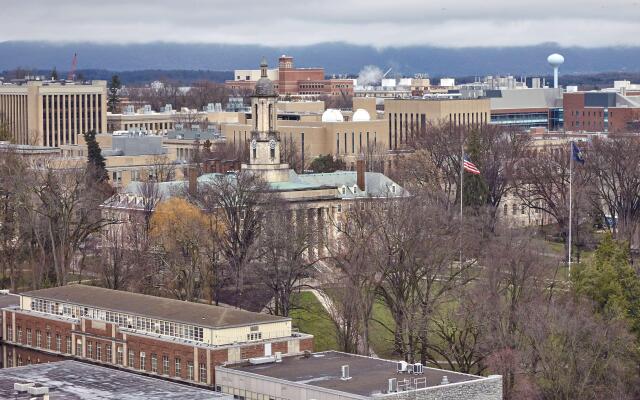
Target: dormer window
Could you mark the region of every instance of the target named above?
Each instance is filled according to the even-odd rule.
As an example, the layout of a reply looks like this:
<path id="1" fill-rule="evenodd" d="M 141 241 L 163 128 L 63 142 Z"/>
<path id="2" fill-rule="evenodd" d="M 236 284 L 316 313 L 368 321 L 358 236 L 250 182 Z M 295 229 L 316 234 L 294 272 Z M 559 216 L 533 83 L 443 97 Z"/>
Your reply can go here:
<path id="1" fill-rule="evenodd" d="M 396 192 L 396 188 L 395 184 L 392 184 L 391 187 L 391 192 L 395 194 Z"/>

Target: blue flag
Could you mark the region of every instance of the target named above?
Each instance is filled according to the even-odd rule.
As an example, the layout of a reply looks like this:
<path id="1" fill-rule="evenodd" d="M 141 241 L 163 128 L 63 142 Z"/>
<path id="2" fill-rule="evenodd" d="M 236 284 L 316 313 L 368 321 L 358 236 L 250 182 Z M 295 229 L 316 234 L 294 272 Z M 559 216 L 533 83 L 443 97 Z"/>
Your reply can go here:
<path id="1" fill-rule="evenodd" d="M 575 143 L 575 142 L 572 141 L 572 154 L 573 160 L 583 165 L 585 161 L 584 156 L 582 152 Z"/>

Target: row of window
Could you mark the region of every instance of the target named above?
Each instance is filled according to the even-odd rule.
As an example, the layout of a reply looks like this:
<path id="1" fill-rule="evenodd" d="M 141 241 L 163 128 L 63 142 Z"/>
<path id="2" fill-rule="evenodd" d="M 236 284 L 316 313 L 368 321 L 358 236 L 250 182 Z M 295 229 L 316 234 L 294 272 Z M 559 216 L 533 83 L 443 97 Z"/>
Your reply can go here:
<path id="1" fill-rule="evenodd" d="M 35 347 L 44 348 L 50 350 L 54 350 L 57 352 L 62 353 L 62 338 L 59 333 L 55 335 L 55 348 L 52 347 L 52 335 L 50 331 L 46 331 L 45 336 L 45 347 L 42 346 L 42 334 L 40 330 L 35 330 Z M 12 326 L 7 326 L 7 340 L 22 343 L 23 341 L 23 332 L 20 326 L 16 326 L 16 337 L 14 338 Z M 33 347 L 33 337 L 31 328 L 26 328 L 26 344 Z M 71 347 L 71 338 L 68 336 L 65 337 L 66 343 L 67 353 Z"/>
<path id="2" fill-rule="evenodd" d="M 511 207 L 512 209 L 512 215 L 516 215 L 518 212 L 518 205 L 514 203 L 513 203 Z M 521 204 L 520 207 L 520 213 L 521 215 L 525 215 L 527 206 L 525 204 Z M 505 203 L 503 206 L 503 215 L 508 215 L 509 206 Z M 534 208 L 536 214 L 540 214 L 540 208 Z"/>
<path id="3" fill-rule="evenodd" d="M 74 318 L 86 317 L 90 319 L 114 323 L 121 327 L 174 337 L 202 342 L 203 338 L 204 328 L 186 324 L 170 322 L 127 314 L 114 312 L 88 307 L 83 307 L 71 304 L 59 303 L 48 300 L 33 298 L 31 304 L 31 309 L 34 311 L 56 315 L 62 315 Z"/>

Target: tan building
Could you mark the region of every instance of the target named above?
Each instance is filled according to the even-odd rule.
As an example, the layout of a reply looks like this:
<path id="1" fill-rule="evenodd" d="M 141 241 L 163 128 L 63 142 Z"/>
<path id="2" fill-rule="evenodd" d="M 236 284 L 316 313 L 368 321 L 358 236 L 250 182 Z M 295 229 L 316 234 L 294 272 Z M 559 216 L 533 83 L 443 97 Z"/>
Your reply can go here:
<path id="1" fill-rule="evenodd" d="M 0 112 L 9 124 L 15 143 L 53 147 L 76 143 L 78 135 L 91 130 L 102 133 L 107 131 L 106 105 L 107 90 L 106 81 L 93 81 L 89 83 L 70 82 L 27 81 L 19 84 L 0 84 Z"/>
<path id="2" fill-rule="evenodd" d="M 441 122 L 450 123 L 454 126 L 488 124 L 490 120 L 491 112 L 490 99 L 453 100 L 449 99 L 386 99 L 384 105 L 386 118 L 388 126 L 388 139 L 389 149 L 397 149 L 407 142 L 413 132 L 424 128 L 427 124 Z"/>
<path id="3" fill-rule="evenodd" d="M 177 126 L 182 125 L 184 130 L 193 128 L 186 125 L 218 125 L 224 123 L 233 123 L 239 121 L 239 112 L 214 111 L 212 106 L 202 111 L 186 109 L 179 111 L 172 110 L 171 106 L 167 105 L 161 112 L 152 111 L 148 105 L 136 111 L 131 110 L 121 113 L 107 113 L 107 132 L 128 131 L 141 131 L 150 134 L 162 135 L 174 130 Z"/>
<path id="4" fill-rule="evenodd" d="M 111 184 L 117 188 L 128 185 L 132 181 L 143 181 L 149 179 L 164 181 L 184 178 L 184 171 L 189 165 L 185 162 L 176 162 L 176 150 L 170 151 L 163 143 L 163 137 L 154 135 L 146 135 L 126 134 L 120 135 L 102 134 L 95 137 L 101 148 Z M 63 158 L 61 166 L 77 166 L 87 161 L 87 147 L 81 135 L 78 144 L 61 146 Z"/>

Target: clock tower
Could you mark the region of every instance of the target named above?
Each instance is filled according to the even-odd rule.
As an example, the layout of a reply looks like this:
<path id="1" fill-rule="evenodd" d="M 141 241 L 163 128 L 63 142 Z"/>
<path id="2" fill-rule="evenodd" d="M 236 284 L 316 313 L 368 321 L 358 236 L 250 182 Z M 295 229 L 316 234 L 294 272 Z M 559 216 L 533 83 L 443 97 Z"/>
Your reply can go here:
<path id="1" fill-rule="evenodd" d="M 277 103 L 278 95 L 275 90 L 273 83 L 267 76 L 267 63 L 264 58 L 260 65 L 261 77 L 256 83 L 254 92 L 251 98 L 252 122 L 251 139 L 249 150 L 249 164 L 243 165 L 243 169 L 259 172 L 267 182 L 288 181 L 289 168 L 288 164 L 280 164 L 280 142 L 277 130 Z"/>

